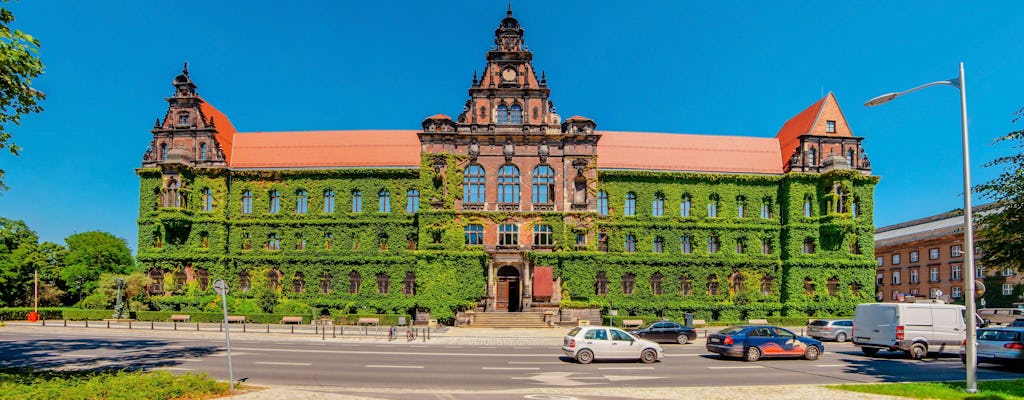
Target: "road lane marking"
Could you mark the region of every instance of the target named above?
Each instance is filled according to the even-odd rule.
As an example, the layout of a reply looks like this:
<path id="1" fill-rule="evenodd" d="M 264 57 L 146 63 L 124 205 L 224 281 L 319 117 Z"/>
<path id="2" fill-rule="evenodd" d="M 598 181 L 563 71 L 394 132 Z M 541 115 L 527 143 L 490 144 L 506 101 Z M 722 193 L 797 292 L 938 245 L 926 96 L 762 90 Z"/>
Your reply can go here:
<path id="1" fill-rule="evenodd" d="M 537 367 L 483 367 L 480 369 L 485 370 L 538 370 L 541 368 Z"/>
<path id="2" fill-rule="evenodd" d="M 396 368 L 417 369 L 421 369 L 425 368 L 422 366 L 400 365 L 367 365 L 364 367 L 369 368 Z"/>
<path id="3" fill-rule="evenodd" d="M 278 362 L 254 362 L 254 364 L 263 365 L 274 365 L 295 366 L 309 366 L 312 364 L 310 363 L 300 363 Z"/>
<path id="4" fill-rule="evenodd" d="M 652 370 L 656 368 L 652 367 L 601 367 L 597 369 L 600 370 Z"/>
<path id="5" fill-rule="evenodd" d="M 511 353 L 495 354 L 485 353 L 433 352 L 405 352 L 403 351 L 395 352 L 344 350 L 304 349 L 284 348 L 286 349 L 262 348 L 236 348 L 233 350 L 244 351 L 251 351 L 267 353 L 280 353 L 284 352 L 301 353 L 342 354 L 366 354 L 382 356 L 395 356 L 414 355 L 425 356 L 429 355 L 444 356 L 489 357 L 487 358 L 500 357 L 550 357 L 554 358 L 562 353 L 558 352 L 540 353 L 528 354 L 530 353 Z M 234 356 L 240 353 L 233 353 Z M 253 354 L 251 353 L 241 353 L 244 354 Z"/>
<path id="6" fill-rule="evenodd" d="M 518 364 L 539 365 L 543 364 L 545 365 L 566 364 L 565 362 L 559 361 L 553 361 L 547 362 L 549 361 L 529 362 L 523 362 L 509 361 L 508 364 Z"/>
<path id="7" fill-rule="evenodd" d="M 711 369 L 757 369 L 764 368 L 766 367 L 760 366 L 711 366 L 706 368 Z"/>

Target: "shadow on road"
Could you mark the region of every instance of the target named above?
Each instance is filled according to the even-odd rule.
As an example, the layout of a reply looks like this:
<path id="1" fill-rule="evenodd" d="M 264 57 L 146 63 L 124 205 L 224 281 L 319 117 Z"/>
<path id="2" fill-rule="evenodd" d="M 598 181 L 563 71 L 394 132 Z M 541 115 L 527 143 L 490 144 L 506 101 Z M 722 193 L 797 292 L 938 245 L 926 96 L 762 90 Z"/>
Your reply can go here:
<path id="1" fill-rule="evenodd" d="M 0 368 L 17 368 L 28 367 L 36 369 L 78 369 L 83 370 L 106 369 L 140 370 L 179 365 L 183 363 L 177 359 L 207 356 L 218 351 L 219 347 L 209 346 L 197 346 L 181 348 L 169 348 L 170 342 L 159 340 L 66 339 L 42 339 L 38 340 L 17 340 L 0 342 Z"/>

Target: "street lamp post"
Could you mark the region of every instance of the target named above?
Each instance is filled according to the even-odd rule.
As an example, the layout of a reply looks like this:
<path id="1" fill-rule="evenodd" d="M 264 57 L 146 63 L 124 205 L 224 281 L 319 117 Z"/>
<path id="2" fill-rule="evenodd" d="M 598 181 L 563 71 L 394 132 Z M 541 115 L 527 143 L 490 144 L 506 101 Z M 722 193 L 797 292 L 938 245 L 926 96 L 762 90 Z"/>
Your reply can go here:
<path id="1" fill-rule="evenodd" d="M 885 94 L 874 98 L 866 102 L 865 106 L 874 106 L 888 102 L 899 96 L 911 93 L 927 87 L 942 85 L 956 87 L 960 92 L 962 142 L 964 217 L 964 237 L 966 277 L 964 281 L 966 313 L 967 324 L 966 351 L 966 392 L 971 393 L 977 393 L 977 366 L 975 284 L 974 248 L 972 215 L 969 150 L 966 96 L 966 87 L 962 61 L 959 65 L 959 77 L 925 84 L 901 92 Z"/>

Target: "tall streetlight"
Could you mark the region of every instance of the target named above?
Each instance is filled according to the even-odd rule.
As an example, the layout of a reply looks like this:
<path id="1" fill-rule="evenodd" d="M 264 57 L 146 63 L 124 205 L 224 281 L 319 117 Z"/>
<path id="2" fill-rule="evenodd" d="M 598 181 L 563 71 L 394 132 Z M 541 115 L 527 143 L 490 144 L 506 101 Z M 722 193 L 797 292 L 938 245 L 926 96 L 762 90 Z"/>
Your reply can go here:
<path id="1" fill-rule="evenodd" d="M 888 102 L 899 96 L 911 93 L 927 87 L 942 85 L 955 87 L 960 91 L 963 164 L 964 206 L 964 237 L 966 277 L 964 281 L 966 312 L 967 325 L 966 352 L 966 392 L 971 393 L 977 393 L 977 368 L 975 282 L 974 250 L 972 214 L 969 151 L 966 94 L 966 87 L 962 61 L 959 65 L 959 77 L 924 84 L 898 93 L 888 93 L 874 98 L 866 102 L 865 106 L 874 106 Z"/>

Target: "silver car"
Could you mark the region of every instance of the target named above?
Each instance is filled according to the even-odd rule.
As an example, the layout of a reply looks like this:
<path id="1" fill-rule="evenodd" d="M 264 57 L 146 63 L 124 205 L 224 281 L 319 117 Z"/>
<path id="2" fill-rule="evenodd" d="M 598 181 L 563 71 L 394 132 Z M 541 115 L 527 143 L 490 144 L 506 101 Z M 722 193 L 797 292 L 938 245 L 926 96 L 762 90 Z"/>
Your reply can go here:
<path id="1" fill-rule="evenodd" d="M 852 336 L 853 321 L 848 319 L 832 320 L 819 319 L 811 321 L 806 328 L 806 335 L 820 340 L 833 340 L 837 342 L 844 342 Z"/>
<path id="2" fill-rule="evenodd" d="M 998 327 L 996 328 L 983 328 L 977 330 L 977 358 L 979 363 L 1009 364 L 1024 365 L 1024 331 L 1024 327 Z M 966 346 L 962 346 L 960 352 L 961 361 L 966 363 Z"/>
<path id="3" fill-rule="evenodd" d="M 575 359 L 580 364 L 588 364 L 596 359 L 638 359 L 645 363 L 653 363 L 664 356 L 663 349 L 656 343 L 648 340 L 637 338 L 618 328 L 601 326 L 580 326 L 572 329 L 564 338 L 561 348 L 564 354 Z"/>

